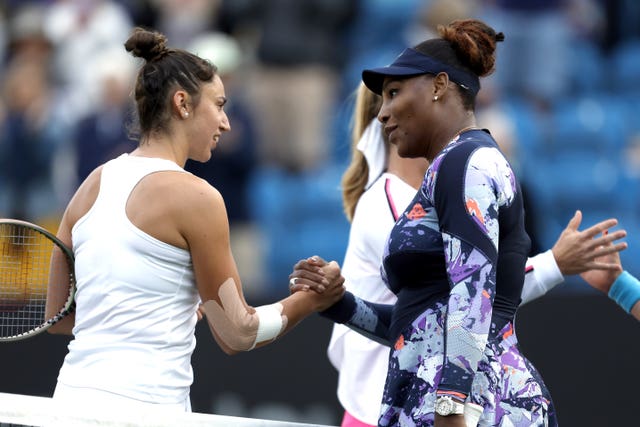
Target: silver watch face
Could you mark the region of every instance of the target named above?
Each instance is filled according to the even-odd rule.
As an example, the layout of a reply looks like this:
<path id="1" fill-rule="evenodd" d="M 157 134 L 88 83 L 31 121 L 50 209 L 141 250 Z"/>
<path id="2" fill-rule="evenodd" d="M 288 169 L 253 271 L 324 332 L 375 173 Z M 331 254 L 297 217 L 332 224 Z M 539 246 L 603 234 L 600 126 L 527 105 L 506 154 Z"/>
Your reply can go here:
<path id="1" fill-rule="evenodd" d="M 450 398 L 438 398 L 436 401 L 435 410 L 438 415 L 445 416 L 449 415 L 453 412 L 454 408 L 454 404 Z"/>

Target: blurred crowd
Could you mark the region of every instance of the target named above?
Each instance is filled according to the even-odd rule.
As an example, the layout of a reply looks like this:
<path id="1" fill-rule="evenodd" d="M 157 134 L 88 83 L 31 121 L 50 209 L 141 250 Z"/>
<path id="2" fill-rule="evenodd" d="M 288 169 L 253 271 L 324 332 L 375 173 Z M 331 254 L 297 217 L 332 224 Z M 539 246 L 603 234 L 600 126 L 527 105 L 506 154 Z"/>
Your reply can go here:
<path id="1" fill-rule="evenodd" d="M 640 178 L 640 126 L 636 117 L 640 101 L 640 2 L 629 0 L 0 0 L 0 216 L 24 219 L 53 227 L 77 186 L 97 165 L 137 146 L 129 130 L 133 120 L 131 92 L 138 64 L 122 47 L 134 26 L 151 27 L 167 35 L 170 46 L 187 49 L 216 63 L 225 84 L 232 131 L 222 139 L 211 161 L 205 164 L 188 163 L 186 168 L 218 188 L 226 200 L 235 252 L 248 293 L 286 292 L 286 277 L 294 261 L 314 253 L 341 261 L 348 236 L 348 224 L 342 212 L 339 181 L 349 158 L 349 132 L 352 96 L 363 68 L 388 64 L 401 50 L 436 34 L 438 24 L 465 17 L 482 18 L 507 37 L 499 47 L 496 73 L 484 82 L 477 111 L 482 125 L 491 129 L 518 169 L 528 195 L 528 220 L 536 251 L 549 246 L 576 209 L 584 209 L 586 222 L 617 215 L 630 232 L 630 254 L 639 235 L 637 183 Z M 631 255 L 626 267 L 638 270 Z"/>

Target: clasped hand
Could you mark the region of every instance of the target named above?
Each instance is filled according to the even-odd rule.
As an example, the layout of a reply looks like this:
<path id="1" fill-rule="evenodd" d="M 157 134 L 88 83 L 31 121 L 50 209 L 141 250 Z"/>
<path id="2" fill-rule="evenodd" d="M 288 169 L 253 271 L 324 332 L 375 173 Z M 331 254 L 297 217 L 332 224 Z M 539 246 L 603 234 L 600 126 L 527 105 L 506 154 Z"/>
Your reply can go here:
<path id="1" fill-rule="evenodd" d="M 318 256 L 313 256 L 299 261 L 293 266 L 293 271 L 289 276 L 289 289 L 291 294 L 301 291 L 314 291 L 318 296 L 318 306 L 316 311 L 322 311 L 327 309 L 341 299 L 344 294 L 345 290 L 344 284 L 345 280 L 342 276 L 340 267 L 336 261 L 328 262 Z"/>

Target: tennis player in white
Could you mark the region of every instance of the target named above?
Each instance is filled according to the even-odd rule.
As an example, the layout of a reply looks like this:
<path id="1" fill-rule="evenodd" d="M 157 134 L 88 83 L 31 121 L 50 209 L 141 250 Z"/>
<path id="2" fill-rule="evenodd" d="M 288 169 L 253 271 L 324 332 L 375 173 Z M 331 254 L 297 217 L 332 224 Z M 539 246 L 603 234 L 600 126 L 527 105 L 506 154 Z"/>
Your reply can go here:
<path id="1" fill-rule="evenodd" d="M 206 315 L 213 336 L 224 352 L 233 354 L 267 344 L 288 331 L 309 314 L 327 308 L 342 296 L 344 289 L 337 264 L 316 272 L 326 286 L 325 292 L 299 292 L 273 304 L 253 308 L 247 304 L 229 242 L 229 228 L 224 201 L 219 192 L 205 181 L 183 170 L 187 158 L 206 163 L 222 134 L 231 128 L 223 108 L 226 102 L 223 83 L 212 64 L 186 51 L 168 48 L 163 34 L 137 28 L 125 44 L 126 49 L 145 61 L 138 74 L 135 92 L 140 131 L 140 147 L 97 168 L 82 184 L 67 207 L 59 226 L 58 237 L 74 251 L 77 286 L 75 313 L 52 327 L 49 332 L 74 334 L 58 378 L 54 399 L 60 405 L 69 405 L 75 410 L 107 411 L 146 408 L 190 411 L 189 391 L 193 378 L 191 356 L 196 343 L 194 333 L 200 307 Z"/>

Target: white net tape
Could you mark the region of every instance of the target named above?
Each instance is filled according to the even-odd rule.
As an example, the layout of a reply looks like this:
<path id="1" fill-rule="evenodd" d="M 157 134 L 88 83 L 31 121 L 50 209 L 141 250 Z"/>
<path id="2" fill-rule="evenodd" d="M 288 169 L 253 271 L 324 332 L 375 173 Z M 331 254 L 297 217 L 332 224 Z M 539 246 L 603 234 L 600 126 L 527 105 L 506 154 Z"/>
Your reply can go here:
<path id="1" fill-rule="evenodd" d="M 227 416 L 198 413 L 186 413 L 149 411 L 121 412 L 111 412 L 98 413 L 94 410 L 90 411 L 77 407 L 72 411 L 64 410 L 55 404 L 51 398 L 4 393 L 0 393 L 0 427 L 19 426 L 54 427 L 52 426 L 81 427 L 103 426 L 108 427 L 206 427 L 328 427 L 319 425 Z"/>

